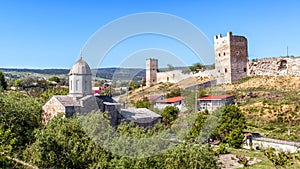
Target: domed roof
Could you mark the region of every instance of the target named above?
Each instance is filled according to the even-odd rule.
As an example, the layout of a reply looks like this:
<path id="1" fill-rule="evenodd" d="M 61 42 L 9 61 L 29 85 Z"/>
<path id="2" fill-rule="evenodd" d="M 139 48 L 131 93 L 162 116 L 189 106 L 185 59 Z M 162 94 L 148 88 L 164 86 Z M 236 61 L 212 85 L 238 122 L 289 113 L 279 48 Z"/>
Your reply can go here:
<path id="1" fill-rule="evenodd" d="M 91 70 L 89 66 L 82 58 L 82 56 L 72 67 L 69 73 L 69 75 L 92 75 L 92 74 Z"/>

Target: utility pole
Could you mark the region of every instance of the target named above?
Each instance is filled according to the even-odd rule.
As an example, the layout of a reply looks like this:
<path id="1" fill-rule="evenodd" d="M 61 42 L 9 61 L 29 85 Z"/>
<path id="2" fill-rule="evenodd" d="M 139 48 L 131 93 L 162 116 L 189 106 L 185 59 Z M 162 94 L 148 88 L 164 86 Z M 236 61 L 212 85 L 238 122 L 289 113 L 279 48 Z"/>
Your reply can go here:
<path id="1" fill-rule="evenodd" d="M 198 107 L 198 100 L 197 102 L 198 98 L 198 86 L 196 86 L 195 89 L 195 115 L 197 113 Z"/>

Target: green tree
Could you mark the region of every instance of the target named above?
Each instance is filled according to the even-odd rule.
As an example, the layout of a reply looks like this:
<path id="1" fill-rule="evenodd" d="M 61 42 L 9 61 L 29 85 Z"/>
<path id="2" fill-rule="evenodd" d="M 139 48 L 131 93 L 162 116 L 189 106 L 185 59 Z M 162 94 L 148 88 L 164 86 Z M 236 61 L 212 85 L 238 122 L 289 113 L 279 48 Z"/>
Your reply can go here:
<path id="1" fill-rule="evenodd" d="M 225 137 L 227 144 L 228 142 L 230 146 L 236 148 L 241 148 L 243 142 L 244 136 L 244 135 L 241 129 L 235 129 L 229 133 L 226 137 L 226 139 Z"/>
<path id="2" fill-rule="evenodd" d="M 0 93 L 0 122 L 1 126 L 4 131 L 4 133 L 9 130 L 11 131 L 11 134 L 16 140 L 12 147 L 13 151 L 17 151 L 22 148 L 34 141 L 33 132 L 35 129 L 41 127 L 41 118 L 42 106 L 37 100 L 37 99 L 23 94 L 19 92 L 11 91 L 5 93 Z"/>
<path id="3" fill-rule="evenodd" d="M 52 96 L 57 95 L 66 95 L 70 92 L 69 91 L 67 88 L 50 88 L 48 89 L 42 93 L 38 99 L 42 104 L 45 104 Z"/>
<path id="4" fill-rule="evenodd" d="M 56 76 L 53 76 L 51 77 L 47 80 L 52 81 L 59 83 L 60 82 L 60 78 Z"/>
<path id="5" fill-rule="evenodd" d="M 167 64 L 167 68 L 166 71 L 170 71 L 174 70 L 174 66 L 170 64 Z"/>
<path id="6" fill-rule="evenodd" d="M 136 89 L 140 87 L 140 83 L 139 83 L 135 81 L 131 81 L 129 84 L 129 90 L 132 90 Z"/>
<path id="7" fill-rule="evenodd" d="M 135 104 L 136 108 L 148 108 L 148 110 L 151 106 L 151 105 L 150 101 L 146 98 L 142 99 L 144 100 L 138 100 Z"/>
<path id="8" fill-rule="evenodd" d="M 227 105 L 229 106 L 220 107 L 222 108 L 218 109 L 214 112 L 219 119 L 218 124 L 219 122 L 219 126 L 216 129 L 214 133 L 214 136 L 222 141 L 226 142 L 225 137 L 233 131 L 236 132 L 231 135 L 234 137 L 239 137 L 243 138 L 245 137 L 239 134 L 238 133 L 242 131 L 246 128 L 246 119 L 244 115 L 237 106 L 233 105 Z"/>
<path id="9" fill-rule="evenodd" d="M 205 67 L 204 65 L 200 63 L 198 63 L 194 64 L 194 65 L 189 67 L 190 71 L 197 73 L 198 72 L 202 69 L 206 68 Z"/>
<path id="10" fill-rule="evenodd" d="M 165 125 L 169 126 L 173 124 L 173 122 L 177 119 L 179 111 L 179 109 L 177 107 L 173 106 L 168 106 L 164 108 L 161 115 L 162 117 L 162 121 Z"/>
<path id="11" fill-rule="evenodd" d="M 6 90 L 7 88 L 7 83 L 5 79 L 4 75 L 2 71 L 0 71 L 0 89 L 2 89 Z"/>
<path id="12" fill-rule="evenodd" d="M 198 112 L 197 115 L 197 116 L 190 130 L 190 137 L 189 135 L 188 139 L 196 139 L 200 134 L 205 123 L 207 119 L 207 115 L 202 112 Z"/>
<path id="13" fill-rule="evenodd" d="M 23 155 L 25 160 L 31 163 L 36 165 L 41 168 L 88 168 L 99 160 L 100 161 L 107 161 L 108 153 L 95 144 L 86 134 L 82 126 L 77 117 L 71 118 L 62 118 L 62 116 L 57 116 L 51 120 L 44 129 L 38 130 L 36 133 L 36 141 L 24 151 Z M 102 164 L 101 168 L 106 168 L 105 164 Z"/>
<path id="14" fill-rule="evenodd" d="M 174 89 L 170 92 L 166 94 L 166 98 L 170 98 L 178 96 L 181 96 L 181 89 L 180 88 L 176 88 Z"/>

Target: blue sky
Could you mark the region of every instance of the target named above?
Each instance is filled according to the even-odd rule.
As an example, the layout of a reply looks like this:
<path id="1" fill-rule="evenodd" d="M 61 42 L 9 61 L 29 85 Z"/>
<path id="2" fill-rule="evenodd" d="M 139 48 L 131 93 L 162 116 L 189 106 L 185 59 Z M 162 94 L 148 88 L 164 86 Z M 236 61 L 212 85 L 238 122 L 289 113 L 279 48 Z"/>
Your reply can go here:
<path id="1" fill-rule="evenodd" d="M 97 31 L 118 18 L 133 14 L 147 12 L 158 12 L 165 13 L 180 17 L 196 26 L 207 37 L 211 44 L 213 43 L 213 36 L 217 34 L 226 34 L 227 31 L 231 31 L 235 34 L 248 37 L 249 59 L 267 57 L 275 57 L 285 55 L 287 46 L 289 47 L 289 54 L 297 56 L 300 55 L 300 32 L 299 11 L 300 1 L 296 0 L 247 0 L 243 1 L 239 0 L 202 1 L 150 0 L 93 0 L 87 0 L 83 1 L 75 0 L 48 1 L 32 0 L 17 1 L 13 0 L 0 0 L 0 67 L 19 68 L 70 68 L 75 61 L 79 58 L 80 50 L 91 36 Z M 163 49 L 169 53 L 175 54 L 184 64 L 190 65 L 196 62 L 200 62 L 196 56 L 183 45 L 171 39 L 154 35 L 146 35 L 142 37 L 132 37 L 117 45 L 108 53 L 103 62 L 97 64 L 101 67 L 112 67 L 122 65 L 125 58 L 144 49 Z M 141 62 L 141 67 L 145 64 Z"/>

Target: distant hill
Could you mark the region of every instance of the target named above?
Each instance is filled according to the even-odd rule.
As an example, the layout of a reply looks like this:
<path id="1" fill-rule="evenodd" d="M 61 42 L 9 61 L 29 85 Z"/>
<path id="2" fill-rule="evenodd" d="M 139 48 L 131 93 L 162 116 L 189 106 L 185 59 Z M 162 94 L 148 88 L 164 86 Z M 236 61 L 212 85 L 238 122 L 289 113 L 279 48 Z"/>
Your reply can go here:
<path id="1" fill-rule="evenodd" d="M 93 74 L 97 77 L 105 79 L 124 80 L 140 80 L 143 78 L 141 77 L 146 77 L 146 71 L 145 69 L 135 68 L 98 68 L 96 69 L 92 69 Z M 14 77 L 12 72 L 24 73 L 31 74 L 37 74 L 50 76 L 53 75 L 66 75 L 69 73 L 70 69 L 37 69 L 17 68 L 0 68 L 0 71 L 2 71 L 6 73 L 10 73 L 10 77 Z M 174 67 L 175 70 L 179 69 L 184 70 L 188 68 L 184 67 Z M 159 72 L 166 71 L 168 69 L 164 68 L 158 70 Z"/>

